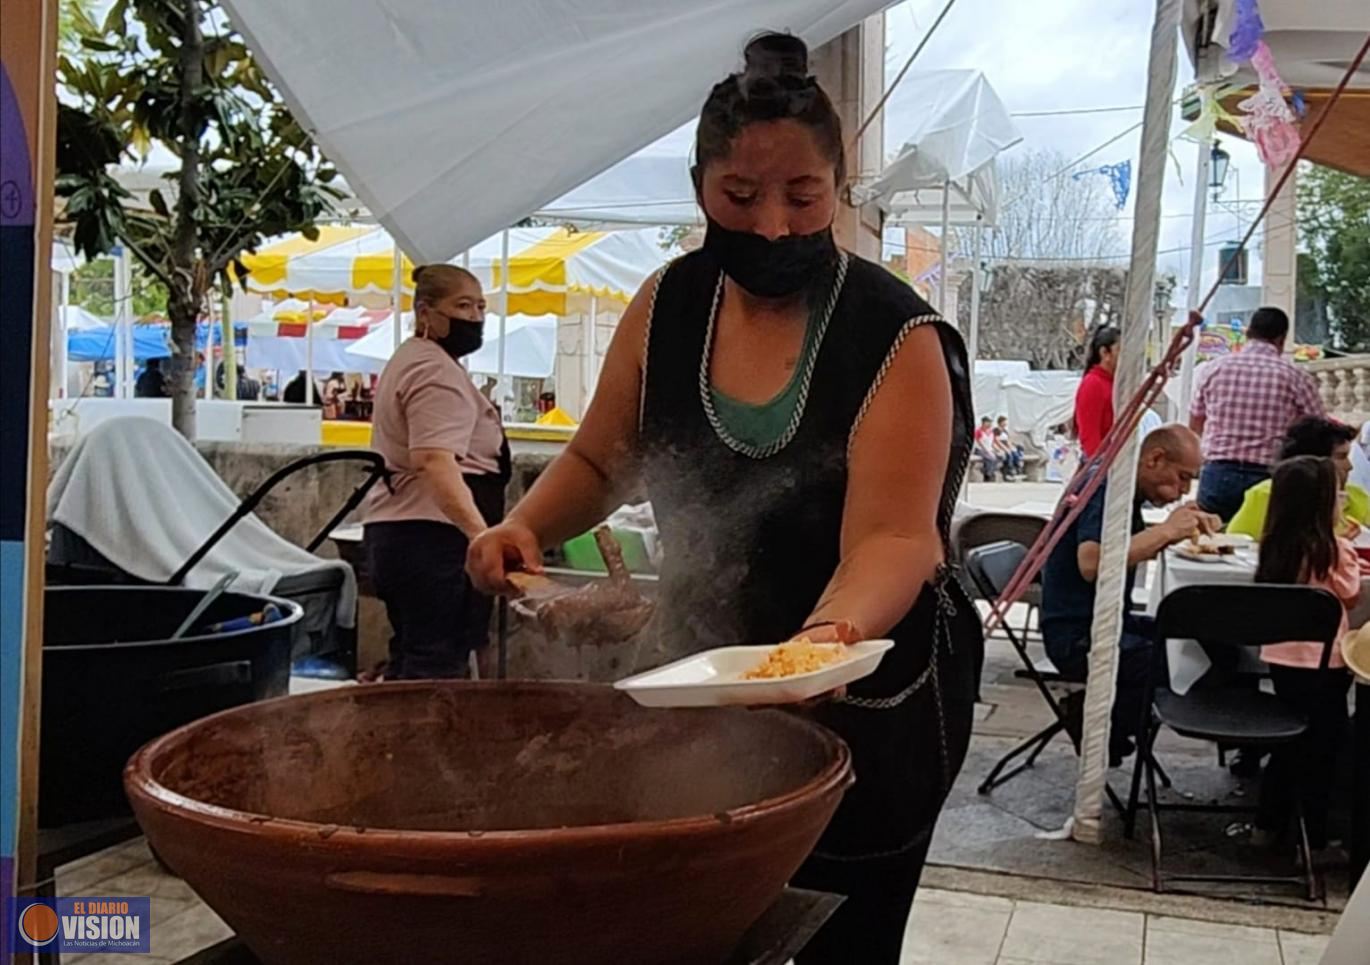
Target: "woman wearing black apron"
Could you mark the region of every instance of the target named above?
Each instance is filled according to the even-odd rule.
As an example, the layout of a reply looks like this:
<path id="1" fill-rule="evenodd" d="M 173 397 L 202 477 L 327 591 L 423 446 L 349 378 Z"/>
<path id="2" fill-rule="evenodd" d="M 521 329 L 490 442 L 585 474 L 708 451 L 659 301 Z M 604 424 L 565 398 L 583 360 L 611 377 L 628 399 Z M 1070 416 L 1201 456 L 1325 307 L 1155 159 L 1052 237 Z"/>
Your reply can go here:
<path id="1" fill-rule="evenodd" d="M 571 443 L 504 524 L 489 531 L 473 545 L 468 568 L 478 585 L 505 592 L 508 569 L 539 569 L 542 549 L 584 531 L 617 506 L 639 470 L 646 481 L 664 543 L 660 623 L 668 658 L 721 645 L 775 641 L 802 635 L 816 641 L 889 636 L 897 643 L 875 674 L 810 711 L 850 743 L 858 779 L 794 884 L 844 894 L 848 899 L 800 958 L 801 963 L 897 963 L 907 919 L 937 814 L 966 753 L 982 642 L 977 615 L 946 564 L 948 529 L 972 436 L 969 384 L 962 340 L 908 286 L 881 268 L 836 248 L 831 231 L 843 169 L 841 126 L 826 95 L 808 74 L 806 48 L 795 38 L 767 35 L 748 45 L 746 70 L 715 87 L 700 115 L 694 180 L 709 225 L 703 249 L 678 259 L 646 284 L 620 322 L 590 412 Z"/>
<path id="2" fill-rule="evenodd" d="M 363 510 L 370 577 L 384 605 L 393 628 L 386 679 L 413 679 L 467 676 L 470 653 L 487 645 L 492 599 L 474 589 L 464 571 L 469 542 L 503 517 L 505 489 L 510 475 L 509 451 L 498 410 L 477 389 L 459 360 L 482 345 L 485 305 L 480 282 L 466 270 L 450 265 L 433 265 L 415 269 L 416 334 L 400 346 L 383 371 L 377 387 L 373 417 L 373 447 L 386 459 L 390 485 L 373 487 Z"/>

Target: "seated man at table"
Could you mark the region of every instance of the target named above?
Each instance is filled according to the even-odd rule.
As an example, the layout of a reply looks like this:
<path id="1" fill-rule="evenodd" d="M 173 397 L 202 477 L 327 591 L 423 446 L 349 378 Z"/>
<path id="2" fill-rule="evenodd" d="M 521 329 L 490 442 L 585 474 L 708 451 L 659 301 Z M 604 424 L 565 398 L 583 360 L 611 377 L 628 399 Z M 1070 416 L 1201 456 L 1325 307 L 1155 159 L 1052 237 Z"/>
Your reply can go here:
<path id="1" fill-rule="evenodd" d="M 1370 523 L 1370 493 L 1348 480 L 1352 470 L 1351 449 L 1356 444 L 1357 432 L 1352 426 L 1317 415 L 1296 420 L 1287 430 L 1281 441 L 1279 461 L 1299 456 L 1313 456 L 1330 458 L 1335 468 L 1342 497 L 1341 512 L 1338 521 L 1338 535 L 1352 538 L 1360 528 Z M 1262 536 L 1269 507 L 1272 482 L 1268 479 L 1247 488 L 1240 508 L 1228 523 L 1228 533 L 1247 535 L 1259 541 Z"/>
<path id="2" fill-rule="evenodd" d="M 1096 582 L 1099 572 L 1106 485 L 1101 485 L 1052 551 L 1042 573 L 1041 626 L 1047 654 L 1065 679 L 1083 681 L 1087 678 Z M 1176 502 L 1186 494 L 1203 465 L 1198 437 L 1190 429 L 1172 424 L 1151 431 L 1141 445 L 1132 502 L 1125 599 L 1129 608 L 1137 563 L 1155 558 L 1167 547 L 1190 537 L 1197 531 L 1214 532 L 1221 522 L 1192 503 L 1180 504 L 1162 524 L 1147 528 L 1140 513 L 1144 502 L 1160 508 Z M 1150 698 L 1147 687 L 1152 638 L 1137 618 L 1128 612 L 1119 646 L 1117 688 L 1112 717 L 1110 763 L 1114 767 L 1130 752 L 1144 702 Z M 1072 489 L 1081 490 L 1089 474 L 1077 478 Z"/>

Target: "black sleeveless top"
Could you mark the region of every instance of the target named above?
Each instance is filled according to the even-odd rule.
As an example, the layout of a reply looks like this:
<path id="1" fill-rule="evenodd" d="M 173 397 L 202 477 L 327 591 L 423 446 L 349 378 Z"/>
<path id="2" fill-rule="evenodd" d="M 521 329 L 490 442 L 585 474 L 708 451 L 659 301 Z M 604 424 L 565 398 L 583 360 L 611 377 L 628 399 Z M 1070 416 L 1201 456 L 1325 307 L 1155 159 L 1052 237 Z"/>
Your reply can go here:
<path id="1" fill-rule="evenodd" d="M 873 263 L 848 255 L 812 288 L 831 315 L 810 363 L 789 433 L 767 451 L 757 451 L 731 439 L 711 410 L 708 346 L 722 272 L 710 253 L 698 250 L 671 263 L 658 278 L 652 301 L 641 402 L 639 452 L 663 547 L 658 619 L 662 652 L 650 656 L 652 664 L 720 645 L 780 642 L 801 630 L 838 566 L 850 442 L 893 357 L 909 332 L 920 324 L 936 324 L 954 393 L 952 444 L 937 525 L 945 544 L 972 441 L 973 420 L 967 362 L 962 341 L 907 284 Z M 839 732 L 852 747 L 858 778 L 820 846 L 848 856 L 899 853 L 925 841 L 968 741 L 980 641 L 975 613 L 945 567 L 890 636 L 897 642 L 875 674 L 850 686 L 846 699 L 820 710 L 818 718 Z M 957 637 L 966 639 L 951 690 L 937 684 L 939 639 L 950 653 Z"/>
<path id="2" fill-rule="evenodd" d="M 961 340 L 907 284 L 873 263 L 851 256 L 810 373 L 799 373 L 808 386 L 794 412 L 798 423 L 792 438 L 777 452 L 765 456 L 736 450 L 722 435 L 706 405 L 709 383 L 705 347 L 720 270 L 706 251 L 696 251 L 673 262 L 659 279 L 653 302 L 646 358 L 640 435 L 645 475 L 665 550 L 660 589 L 678 655 L 722 644 L 782 640 L 800 629 L 837 568 L 850 440 L 898 345 L 917 323 L 937 323 L 955 396 L 952 451 L 938 521 L 945 541 L 970 446 L 973 427 L 966 362 Z M 815 286 L 825 299 L 837 278 Z"/>

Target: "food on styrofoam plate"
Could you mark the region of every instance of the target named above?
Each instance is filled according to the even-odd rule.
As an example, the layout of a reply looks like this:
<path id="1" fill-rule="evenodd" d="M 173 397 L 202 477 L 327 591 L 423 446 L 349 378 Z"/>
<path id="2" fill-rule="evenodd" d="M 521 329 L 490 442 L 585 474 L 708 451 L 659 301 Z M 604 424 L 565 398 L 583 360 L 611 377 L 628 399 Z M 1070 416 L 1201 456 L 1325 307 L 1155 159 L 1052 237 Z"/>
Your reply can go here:
<path id="1" fill-rule="evenodd" d="M 815 644 L 806 638 L 781 644 L 769 651 L 761 663 L 741 675 L 743 680 L 772 679 L 793 676 L 818 670 L 841 661 L 844 657 L 844 644 Z"/>
<path id="2" fill-rule="evenodd" d="M 1190 538 L 1187 547 L 1191 552 L 1201 555 L 1210 555 L 1223 556 L 1235 554 L 1238 542 L 1221 534 L 1205 534 L 1196 529 Z"/>

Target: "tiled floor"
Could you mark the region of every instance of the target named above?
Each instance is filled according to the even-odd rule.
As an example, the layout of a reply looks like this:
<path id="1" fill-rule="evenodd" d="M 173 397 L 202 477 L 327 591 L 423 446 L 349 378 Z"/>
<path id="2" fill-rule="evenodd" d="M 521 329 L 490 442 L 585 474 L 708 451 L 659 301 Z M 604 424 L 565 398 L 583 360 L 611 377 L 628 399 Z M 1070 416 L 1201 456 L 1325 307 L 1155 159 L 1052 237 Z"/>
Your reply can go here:
<path id="1" fill-rule="evenodd" d="M 1129 912 L 1022 901 L 946 890 L 924 889 L 914 907 L 905 943 L 904 965 L 1316 965 L 1328 937 Z M 179 880 L 160 869 L 141 838 L 63 868 L 58 875 L 59 895 L 152 895 L 152 955 L 138 959 L 157 965 L 174 962 L 230 936 L 230 929 Z M 64 965 L 127 965 L 128 955 L 82 955 L 64 959 Z"/>
<path id="2" fill-rule="evenodd" d="M 1329 938 L 1322 936 L 1096 908 L 1082 908 L 936 890 L 924 889 L 916 902 L 905 942 L 904 965 L 1316 965 Z"/>

